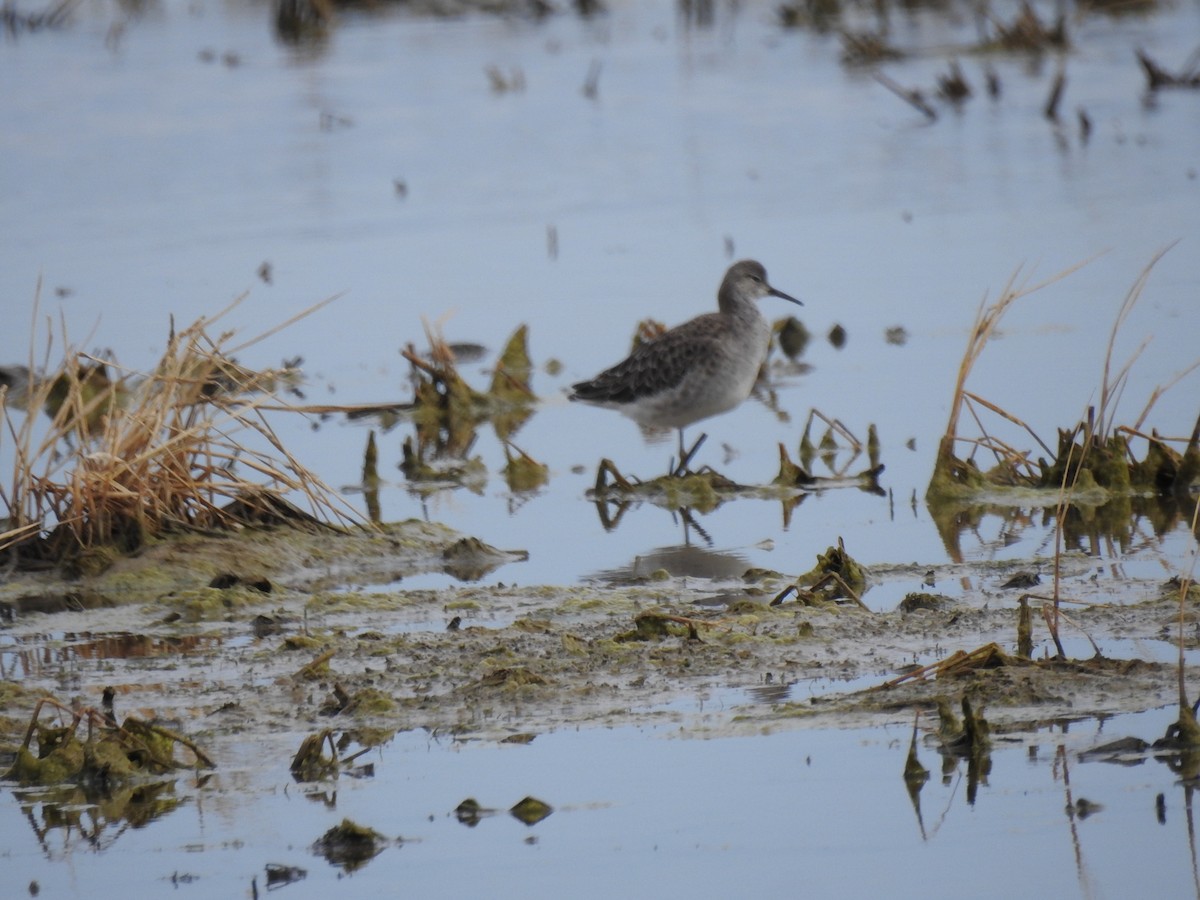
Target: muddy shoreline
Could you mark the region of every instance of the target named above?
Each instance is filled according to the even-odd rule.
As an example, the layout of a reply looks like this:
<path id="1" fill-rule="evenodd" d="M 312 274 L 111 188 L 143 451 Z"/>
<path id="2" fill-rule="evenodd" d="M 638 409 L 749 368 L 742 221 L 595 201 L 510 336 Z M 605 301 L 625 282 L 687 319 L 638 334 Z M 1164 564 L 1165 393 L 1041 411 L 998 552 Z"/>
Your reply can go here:
<path id="1" fill-rule="evenodd" d="M 1178 671 L 1169 650 L 1178 626 L 1178 588 L 1164 582 L 1100 580 L 1085 557 L 1070 557 L 1064 566 L 1063 595 L 1071 598 L 1067 636 L 1155 646 L 1155 658 L 1105 656 L 1064 662 L 1035 661 L 880 687 L 907 670 L 994 642 L 1011 653 L 1016 637 L 1016 593 L 996 587 L 1014 572 L 1046 561 L 938 567 L 877 567 L 870 574 L 875 586 L 913 584 L 930 575 L 971 585 L 954 598 L 933 594 L 932 608 L 872 613 L 849 605 L 767 605 L 792 578 L 759 570 L 724 583 L 672 577 L 661 571 L 637 583 L 516 587 L 520 566 L 502 566 L 510 558 L 440 526 L 407 521 L 379 532 L 335 536 L 278 529 L 163 541 L 95 576 L 68 582 L 48 575 L 13 577 L 0 591 L 6 609 L 7 688 L 3 700 L 3 749 L 11 752 L 21 740 L 34 699 L 46 694 L 76 705 L 96 705 L 105 686 L 115 688 L 117 705 L 203 740 L 232 735 L 344 729 L 372 744 L 412 728 L 491 742 L 561 729 L 677 722 L 684 733 L 715 735 L 801 727 L 837 728 L 912 721 L 914 710 L 932 711 L 939 696 L 956 705 L 964 694 L 984 709 L 993 729 L 1016 731 L 1059 719 L 1141 711 L 1178 702 Z M 403 588 L 404 577 L 475 561 L 480 582 L 440 590 Z M 54 613 L 28 611 L 32 598 L 91 597 L 91 606 Z M 1184 640 L 1194 642 L 1197 625 L 1189 612 Z M 1045 625 L 1035 621 L 1035 640 L 1045 638 Z"/>

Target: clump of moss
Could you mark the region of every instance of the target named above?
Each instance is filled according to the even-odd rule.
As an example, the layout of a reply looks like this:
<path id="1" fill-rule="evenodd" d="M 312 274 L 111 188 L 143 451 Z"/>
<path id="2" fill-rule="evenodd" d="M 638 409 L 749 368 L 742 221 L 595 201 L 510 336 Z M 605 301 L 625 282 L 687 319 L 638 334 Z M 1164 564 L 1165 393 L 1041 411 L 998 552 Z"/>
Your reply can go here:
<path id="1" fill-rule="evenodd" d="M 476 682 L 472 687 L 476 689 L 483 688 L 498 688 L 511 691 L 518 690 L 528 687 L 546 685 L 551 683 L 549 679 L 523 666 L 513 666 L 497 668 Z"/>
<path id="2" fill-rule="evenodd" d="M 349 872 L 359 869 L 384 850 L 389 840 L 381 833 L 346 818 L 340 824 L 329 829 L 315 842 L 312 848 L 314 853 L 324 857 L 330 864 Z"/>
<path id="3" fill-rule="evenodd" d="M 214 763 L 192 741 L 167 729 L 130 716 L 118 725 L 112 707 L 112 690 L 105 692 L 105 707 L 102 712 L 89 707 L 77 712 L 52 698 L 43 698 L 36 703 L 24 740 L 17 750 L 14 763 L 2 778 L 26 785 L 52 785 L 70 782 L 107 789 L 137 776 L 160 775 L 183 766 L 175 760 L 175 747 L 181 744 L 191 751 L 198 765 L 212 768 Z M 68 725 L 42 726 L 39 717 L 48 706 L 72 717 Z M 77 734 L 78 725 L 85 720 L 88 725 L 88 737 L 83 741 Z M 32 750 L 36 739 L 37 752 Z"/>
<path id="4" fill-rule="evenodd" d="M 824 553 L 817 554 L 817 562 L 813 569 L 797 578 L 795 582 L 776 595 L 769 605 L 778 606 L 793 594 L 805 605 L 809 606 L 849 599 L 865 610 L 861 597 L 868 586 L 866 571 L 846 552 L 843 540 L 839 538 L 837 547 L 830 546 Z"/>
<path id="5" fill-rule="evenodd" d="M 510 809 L 510 814 L 525 824 L 531 826 L 543 820 L 553 812 L 553 808 L 545 802 L 528 795 Z"/>
<path id="6" fill-rule="evenodd" d="M 392 696 L 375 688 L 364 688 L 354 693 L 346 710 L 361 715 L 382 715 L 393 712 L 396 708 L 396 702 Z"/>
<path id="7" fill-rule="evenodd" d="M 926 592 L 911 592 L 902 599 L 898 608 L 902 613 L 909 613 L 919 610 L 938 610 L 953 605 L 953 601 L 948 596 Z"/>

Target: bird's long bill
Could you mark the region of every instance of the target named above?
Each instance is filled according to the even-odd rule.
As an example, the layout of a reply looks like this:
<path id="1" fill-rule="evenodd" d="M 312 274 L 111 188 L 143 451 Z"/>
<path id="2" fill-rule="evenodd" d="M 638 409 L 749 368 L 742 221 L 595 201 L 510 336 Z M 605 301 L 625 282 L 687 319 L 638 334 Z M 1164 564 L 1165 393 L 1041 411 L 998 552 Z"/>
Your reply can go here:
<path id="1" fill-rule="evenodd" d="M 801 301 L 787 294 L 772 287 L 768 287 L 769 295 L 783 299 L 794 303 L 798 305 L 804 305 Z"/>

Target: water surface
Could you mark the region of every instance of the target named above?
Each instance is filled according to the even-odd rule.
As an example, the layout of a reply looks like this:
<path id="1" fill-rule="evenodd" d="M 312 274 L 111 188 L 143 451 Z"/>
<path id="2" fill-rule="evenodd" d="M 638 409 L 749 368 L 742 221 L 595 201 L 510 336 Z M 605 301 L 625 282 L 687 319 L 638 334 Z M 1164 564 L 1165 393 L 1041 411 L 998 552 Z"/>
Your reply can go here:
<path id="1" fill-rule="evenodd" d="M 922 501 L 976 307 L 1015 276 L 1040 281 L 1087 259 L 1082 269 L 1016 305 L 973 374 L 972 389 L 1018 415 L 1048 442 L 1096 403 L 1110 330 L 1122 299 L 1154 252 L 1175 241 L 1116 340 L 1116 366 L 1143 349 L 1122 391 L 1118 420 L 1133 423 L 1154 391 L 1197 358 L 1200 109 L 1193 91 L 1146 97 L 1134 47 L 1181 66 L 1200 36 L 1196 4 L 1166 6 L 1144 16 L 1072 18 L 1069 55 L 991 57 L 1004 90 L 985 99 L 980 56 L 959 54 L 977 96 L 930 124 L 864 72 L 842 66 L 837 36 L 779 28 L 771 2 L 721 6 L 712 27 L 697 27 L 667 2 L 611 2 L 607 16 L 421 18 L 396 7 L 344 12 L 324 43 L 294 48 L 275 39 L 266 3 L 165 0 L 135 13 L 113 4 L 83 5 L 64 29 L 7 37 L 0 55 L 0 210 L 0 363 L 26 362 L 40 280 L 38 358 L 50 318 L 76 342 L 142 370 L 154 365 L 168 330 L 247 296 L 222 324 L 252 337 L 335 293 L 336 302 L 240 355 L 255 366 L 303 355 L 310 403 L 394 402 L 411 398 L 402 346 L 426 347 L 423 322 L 495 350 L 520 323 L 528 323 L 540 408 L 514 441 L 552 471 L 544 490 L 514 497 L 500 478 L 504 450 L 485 426 L 474 449 L 490 470 L 484 490 L 411 494 L 397 466 L 408 426 L 314 418 L 275 423 L 287 446 L 335 487 L 356 485 L 369 427 L 379 431 L 383 518 L 428 517 L 531 557 L 487 577 L 521 585 L 619 579 L 662 567 L 694 584 L 734 579 L 750 565 L 801 573 L 839 537 L 868 566 L 914 565 L 867 601 L 885 611 L 936 569 L 937 590 L 956 597 L 1000 578 L 956 565 L 1053 557 L 1053 521 L 1030 509 L 991 510 L 947 539 Z M 540 734 L 530 746 L 495 746 L 406 731 L 372 755 L 376 777 L 307 789 L 291 783 L 286 764 L 301 734 L 222 740 L 213 777 L 174 783 L 149 821 L 76 801 L 61 809 L 28 792 L 0 791 L 1 893 L 16 896 L 36 880 L 45 896 L 188 890 L 199 896 L 243 896 L 271 862 L 308 869 L 287 896 L 325 896 L 348 881 L 363 895 L 655 895 L 728 896 L 743 892 L 1007 896 L 1025 884 L 1048 896 L 1178 896 L 1196 891 L 1189 790 L 1159 761 L 1127 767 L 1079 761 L 1078 751 L 1120 735 L 1161 736 L 1172 711 L 1032 728 L 1036 738 L 997 746 L 991 775 L 969 804 L 962 764 L 941 780 L 934 750 L 921 751 L 934 776 L 915 811 L 901 778 L 909 727 L 733 736 L 723 726 L 752 695 L 731 691 L 664 707 L 662 726 Z M 741 256 L 763 260 L 775 285 L 805 301 L 802 318 L 815 337 L 800 366 L 774 365 L 768 392 L 710 423 L 702 460 L 745 484 L 772 479 L 781 441 L 794 457 L 811 407 L 881 440 L 886 496 L 839 488 L 788 508 L 776 500 L 737 499 L 686 528 L 680 517 L 646 504 L 606 531 L 585 495 L 601 456 L 645 478 L 665 471 L 674 440 L 647 446 L 634 426 L 613 413 L 566 403 L 565 387 L 620 359 L 640 318 L 676 323 L 710 308 L 724 268 Z M 1161 533 L 1143 516 L 1122 535 L 1096 534 L 1071 573 L 1112 587 L 1112 602 L 1133 603 L 1129 579 L 1165 579 L 1189 567 L 1196 540 L 1178 524 Z M 951 47 L 975 40 L 974 18 L 918 9 L 891 14 L 893 40 L 920 52 L 883 70 L 903 85 L 931 89 Z M 32 646 L 0 643 L 0 666 L 14 681 L 60 670 L 63 691 L 83 690 L 78 673 L 118 638 L 88 633 Z M 308 846 L 345 815 L 403 841 L 349 877 L 310 854 Z M 1144 426 L 1186 437 L 1198 415 L 1195 373 L 1156 403 Z M 534 828 L 501 814 L 467 828 L 449 814 L 467 796 L 503 810 L 530 794 L 556 807 Z M 1060 61 L 1069 77 L 1059 125 L 1041 111 Z M 1165 643 L 1105 641 L 1110 655 L 1169 659 Z M 486 68 L 523 75 L 523 90 L 494 91 Z M 175 647 L 146 646 L 147 664 L 172 670 Z M 1082 821 L 1066 811 L 1081 795 L 1105 808 Z M 393 587 L 439 587 L 450 576 L 418 576 Z M 471 383 L 486 384 L 488 359 L 463 368 Z M 592 64 L 601 65 L 596 98 L 581 91 Z M 840 351 L 824 338 L 838 324 L 849 334 Z M 0 471 L 8 471 L 13 447 L 0 435 Z M 438 614 L 396 628 L 442 627 Z M 1077 128 L 1077 109 L 1093 122 L 1086 142 Z M 892 325 L 908 333 L 900 346 L 884 339 Z"/>
<path id="2" fill-rule="evenodd" d="M 244 355 L 259 365 L 303 355 L 313 403 L 409 400 L 402 346 L 425 347 L 422 320 L 438 324 L 448 338 L 496 346 L 526 321 L 535 363 L 560 360 L 562 373 L 534 377 L 544 406 L 514 441 L 552 469 L 545 491 L 513 500 L 495 473 L 479 497 L 460 490 L 422 501 L 406 493 L 398 465 L 402 429 L 383 435 L 384 518 L 426 515 L 532 557 L 507 577 L 527 583 L 570 581 L 686 540 L 669 514 L 639 508 L 608 535 L 581 501 L 601 455 L 643 478 L 665 471 L 672 443 L 646 446 L 634 425 L 611 413 L 563 402 L 565 387 L 622 357 L 634 323 L 648 315 L 672 324 L 710 308 L 729 255 L 761 258 L 777 285 L 805 300 L 803 319 L 815 336 L 804 373 L 775 371 L 776 411 L 756 402 L 705 424 L 711 438 L 701 460 L 749 484 L 773 478 L 780 441 L 794 454 L 811 407 L 839 419 L 862 438 L 876 424 L 893 502 L 851 491 L 809 499 L 786 526 L 778 503 L 741 501 L 702 521 L 714 549 L 734 551 L 749 563 L 796 571 L 840 533 L 862 561 L 937 561 L 946 552 L 920 503 L 968 331 L 979 300 L 996 296 L 1017 269 L 1035 281 L 1102 254 L 1081 271 L 1015 307 L 970 385 L 1025 420 L 1047 441 L 1096 403 L 1108 334 L 1122 298 L 1154 251 L 1178 239 L 1116 342 L 1119 364 L 1149 339 L 1122 392 L 1121 421 L 1134 422 L 1154 389 L 1195 360 L 1193 291 L 1200 258 L 1189 246 L 1200 222 L 1194 149 L 1200 123 L 1191 93 L 1165 91 L 1148 103 L 1132 49 L 1141 45 L 1166 64 L 1187 57 L 1198 33 L 1195 7 L 1186 4 L 1143 17 L 1086 16 L 1073 31 L 1064 113 L 1085 109 L 1094 126 L 1086 143 L 1069 115 L 1056 127 L 1040 114 L 1058 57 L 995 56 L 1000 99 L 983 97 L 981 59 L 961 60 L 978 96 L 930 124 L 869 77 L 840 63 L 837 37 L 778 28 L 770 3 L 720 10 L 713 27 L 697 27 L 667 3 L 617 3 L 602 17 L 424 19 L 399 9 L 344 13 L 324 44 L 294 49 L 274 39 L 266 5 L 164 2 L 139 16 L 87 6 L 67 28 L 10 39 L 0 64 L 6 80 L 1 291 L 11 326 L 0 333 L 0 358 L 19 362 L 30 354 L 25 327 L 40 277 L 42 314 L 63 319 L 73 340 L 140 368 L 153 364 L 171 316 L 186 323 L 250 292 L 226 322 L 251 337 L 331 294 L 339 301 Z M 302 458 L 335 486 L 358 481 L 367 428 L 279 424 Z M 920 10 L 894 15 L 895 42 L 918 49 L 970 44 L 976 28 Z M 1145 425 L 1185 437 L 1196 418 L 1194 376 L 1160 401 Z M 946 62 L 932 51 L 884 69 L 903 84 L 930 88 Z M 502 449 L 485 427 L 475 450 L 494 474 L 503 464 Z M 523 73 L 524 90 L 495 92 L 486 68 Z M 595 100 L 580 91 L 593 60 L 602 66 Z M 1034 528 L 1015 552 L 1040 552 L 1047 540 Z M 841 351 L 821 339 L 837 323 L 850 337 Z M 903 347 L 885 342 L 884 330 L 900 324 L 909 334 Z M 985 558 L 1000 553 L 985 536 L 967 550 Z M 271 285 L 255 275 L 264 261 L 271 265 Z M 557 255 L 548 253 L 547 228 L 557 233 Z"/>

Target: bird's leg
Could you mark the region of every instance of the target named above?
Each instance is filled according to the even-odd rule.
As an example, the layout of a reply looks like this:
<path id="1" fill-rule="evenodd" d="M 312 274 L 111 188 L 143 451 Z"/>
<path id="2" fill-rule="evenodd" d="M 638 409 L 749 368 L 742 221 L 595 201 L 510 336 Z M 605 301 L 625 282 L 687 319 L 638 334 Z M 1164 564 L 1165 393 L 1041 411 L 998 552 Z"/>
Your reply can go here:
<path id="1" fill-rule="evenodd" d="M 684 528 L 684 541 L 685 545 L 690 546 L 690 530 L 693 529 L 698 533 L 708 547 L 713 547 L 713 540 L 706 530 L 696 522 L 689 508 L 684 507 L 679 510 Z"/>
<path id="2" fill-rule="evenodd" d="M 683 429 L 679 428 L 679 447 L 680 461 L 678 465 L 672 473 L 673 477 L 681 477 L 687 474 L 689 470 L 688 467 L 693 457 L 707 438 L 707 434 L 703 433 L 700 436 L 686 452 L 684 450 L 683 433 Z"/>

